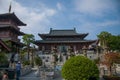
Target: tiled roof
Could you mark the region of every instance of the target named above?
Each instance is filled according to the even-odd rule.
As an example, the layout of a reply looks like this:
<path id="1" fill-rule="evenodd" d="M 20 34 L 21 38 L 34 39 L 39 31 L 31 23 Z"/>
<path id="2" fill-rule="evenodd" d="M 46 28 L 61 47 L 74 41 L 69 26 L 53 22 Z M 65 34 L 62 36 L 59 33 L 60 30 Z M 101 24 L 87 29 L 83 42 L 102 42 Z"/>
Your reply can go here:
<path id="1" fill-rule="evenodd" d="M 17 29 L 8 25 L 0 25 L 0 30 L 5 29 L 11 29 L 9 30 L 13 31 L 19 35 L 24 35 L 25 33 L 20 31 Z"/>
<path id="2" fill-rule="evenodd" d="M 78 32 L 77 34 L 75 30 L 50 30 L 50 33 L 48 34 L 53 35 L 78 35 Z"/>
<path id="3" fill-rule="evenodd" d="M 14 13 L 7 13 L 3 14 L 0 14 L 0 19 L 11 19 L 15 22 L 17 22 L 15 23 L 19 26 L 26 26 L 26 24 L 21 21 Z"/>
<path id="4" fill-rule="evenodd" d="M 41 40 L 35 41 L 35 44 L 48 43 L 93 43 L 97 40 L 87 40 L 83 39 L 88 35 L 88 33 L 84 33 L 80 34 L 82 33 L 77 33 L 75 29 L 74 27 L 74 29 L 64 30 L 54 30 L 50 29 L 50 32 L 47 34 L 37 34 L 43 39 Z"/>
<path id="5" fill-rule="evenodd" d="M 80 34 L 82 33 L 77 33 L 75 29 L 69 30 L 71 29 L 67 30 L 52 30 L 52 28 L 48 34 L 37 34 L 43 39 L 45 39 L 47 37 L 57 37 L 55 36 L 60 37 L 66 37 L 64 36 L 70 37 L 75 36 L 79 37 L 84 38 L 88 35 L 88 33 L 84 33 Z"/>

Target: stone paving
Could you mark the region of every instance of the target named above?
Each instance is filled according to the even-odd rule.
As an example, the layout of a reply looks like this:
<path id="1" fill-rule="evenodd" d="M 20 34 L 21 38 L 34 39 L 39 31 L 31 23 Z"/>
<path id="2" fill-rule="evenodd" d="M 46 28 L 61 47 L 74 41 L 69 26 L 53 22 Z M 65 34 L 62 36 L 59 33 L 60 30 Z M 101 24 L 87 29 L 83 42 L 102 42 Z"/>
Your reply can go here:
<path id="1" fill-rule="evenodd" d="M 53 79 L 49 77 L 46 77 L 46 79 L 42 79 L 39 75 L 39 77 L 35 75 L 37 74 L 35 74 L 36 70 L 34 68 L 30 73 L 24 76 L 20 77 L 20 80 L 63 80 L 60 74 L 60 71 L 57 71 L 54 78 Z M 100 80 L 104 80 L 101 76 L 100 79 Z"/>
<path id="2" fill-rule="evenodd" d="M 30 73 L 24 76 L 20 77 L 20 80 L 63 80 L 61 77 L 60 73 L 61 72 L 57 71 L 54 78 L 52 79 L 51 77 L 47 77 L 44 79 L 43 79 L 39 76 L 38 76 L 35 74 L 36 70 L 32 70 Z"/>
<path id="3" fill-rule="evenodd" d="M 40 80 L 40 77 L 37 77 L 35 74 L 35 70 L 32 70 L 30 73 L 24 76 L 20 77 L 20 80 Z"/>

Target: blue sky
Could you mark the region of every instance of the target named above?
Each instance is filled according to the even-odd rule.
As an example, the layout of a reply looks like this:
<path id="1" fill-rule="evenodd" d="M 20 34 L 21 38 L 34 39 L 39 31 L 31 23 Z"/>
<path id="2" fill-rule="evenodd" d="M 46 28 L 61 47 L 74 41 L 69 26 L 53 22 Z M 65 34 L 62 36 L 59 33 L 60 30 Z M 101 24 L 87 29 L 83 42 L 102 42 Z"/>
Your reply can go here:
<path id="1" fill-rule="evenodd" d="M 21 27 L 21 31 L 22 31 L 26 33 L 34 34 L 36 39 L 38 40 L 40 39 L 38 35 L 38 33 L 48 33 L 50 29 L 50 28 L 57 29 L 71 29 L 76 28 L 77 32 L 80 33 L 89 33 L 89 35 L 85 38 L 88 39 L 97 39 L 96 35 L 100 33 L 102 31 L 107 31 L 115 35 L 119 35 L 120 33 L 120 0 L 0 0 L 0 13 L 4 13 L 8 12 L 8 8 L 11 1 L 12 3 L 12 11 L 10 12 L 15 12 L 15 13 L 21 20 L 27 24 L 27 26 L 25 27 Z"/>

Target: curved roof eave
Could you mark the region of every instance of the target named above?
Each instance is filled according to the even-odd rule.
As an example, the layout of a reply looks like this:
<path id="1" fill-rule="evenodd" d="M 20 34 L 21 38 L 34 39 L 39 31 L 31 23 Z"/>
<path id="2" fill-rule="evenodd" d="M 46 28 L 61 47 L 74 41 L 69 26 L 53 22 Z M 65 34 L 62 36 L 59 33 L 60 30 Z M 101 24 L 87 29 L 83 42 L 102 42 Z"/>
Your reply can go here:
<path id="1" fill-rule="evenodd" d="M 97 41 L 95 40 L 89 40 L 77 41 L 49 41 L 39 40 L 34 42 L 37 44 L 42 43 L 93 43 Z"/>
<path id="2" fill-rule="evenodd" d="M 26 26 L 26 24 L 21 21 L 15 14 L 14 12 L 12 13 L 10 13 L 0 14 L 0 18 L 7 19 L 11 19 L 16 22 L 17 25 L 20 26 Z"/>
<path id="3" fill-rule="evenodd" d="M 37 34 L 43 39 L 47 37 L 58 37 L 71 36 L 82 36 L 80 37 L 84 38 L 89 34 L 87 33 L 83 33 L 85 34 L 80 34 L 68 35 L 57 35 L 45 34 Z"/>
<path id="4" fill-rule="evenodd" d="M 15 20 L 16 18 L 18 26 L 24 26 L 28 25 L 24 23 L 14 14 L 16 13 L 12 13 Z"/>

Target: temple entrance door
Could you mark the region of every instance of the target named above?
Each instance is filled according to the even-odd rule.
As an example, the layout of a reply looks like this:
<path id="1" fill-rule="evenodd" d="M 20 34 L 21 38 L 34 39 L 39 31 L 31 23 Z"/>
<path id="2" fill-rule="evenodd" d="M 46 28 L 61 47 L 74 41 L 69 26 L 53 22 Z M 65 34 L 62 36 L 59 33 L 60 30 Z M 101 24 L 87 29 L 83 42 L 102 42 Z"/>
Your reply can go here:
<path id="1" fill-rule="evenodd" d="M 63 46 L 59 46 L 59 49 L 60 53 L 66 53 L 68 48 L 68 46 L 62 45 Z"/>

